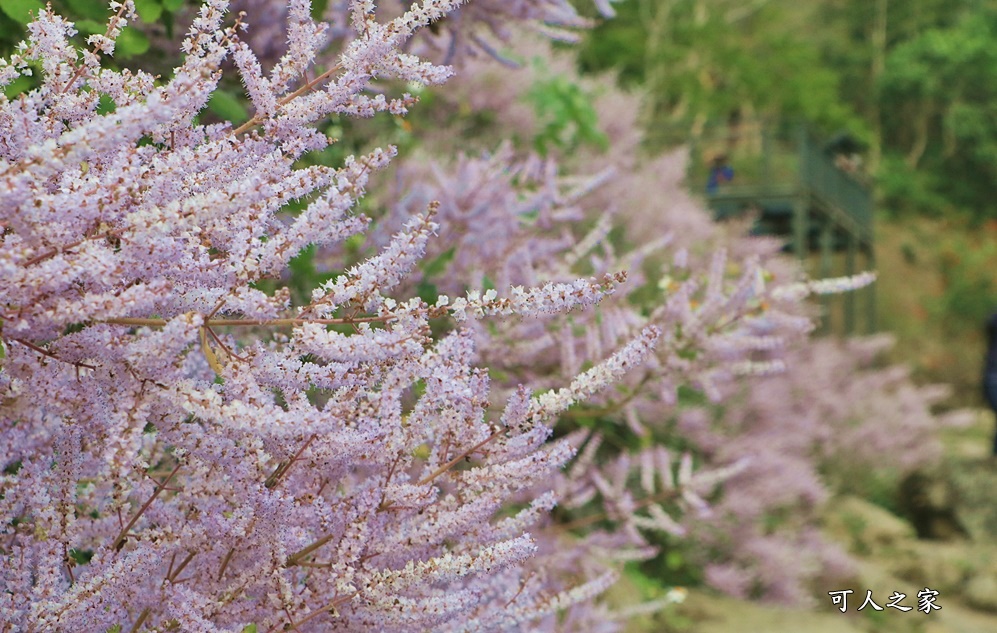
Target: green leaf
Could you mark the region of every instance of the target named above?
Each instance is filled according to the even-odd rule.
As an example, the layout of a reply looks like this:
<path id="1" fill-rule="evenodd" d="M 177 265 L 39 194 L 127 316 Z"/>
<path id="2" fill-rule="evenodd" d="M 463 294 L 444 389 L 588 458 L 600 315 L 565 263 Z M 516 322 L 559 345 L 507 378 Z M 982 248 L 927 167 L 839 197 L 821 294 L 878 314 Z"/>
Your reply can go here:
<path id="1" fill-rule="evenodd" d="M 103 33 L 107 30 L 105 23 L 109 16 L 109 12 L 108 3 L 103 0 L 67 0 L 67 3 L 74 13 L 81 17 L 102 23 L 98 32 Z"/>
<path id="2" fill-rule="evenodd" d="M 76 22 L 75 25 L 78 31 L 83 35 L 102 34 L 106 31 L 106 25 L 97 21 L 88 19 L 84 19 Z"/>
<path id="3" fill-rule="evenodd" d="M 447 264 L 454 258 L 456 246 L 451 248 L 423 265 L 423 271 L 426 278 L 430 278 L 435 277 L 443 273 L 446 269 Z"/>
<path id="4" fill-rule="evenodd" d="M 345 247 L 347 252 L 355 255 L 359 253 L 366 240 L 366 234 L 361 233 L 350 236 L 345 242 Z"/>
<path id="5" fill-rule="evenodd" d="M 289 261 L 289 267 L 294 276 L 313 277 L 316 271 L 314 260 L 317 250 L 315 244 L 310 244 Z"/>
<path id="6" fill-rule="evenodd" d="M 157 21 L 163 13 L 164 7 L 156 0 L 134 0 L 136 11 L 143 22 L 148 23 L 152 23 Z"/>
<path id="7" fill-rule="evenodd" d="M 241 100 L 230 93 L 220 90 L 216 90 L 212 95 L 208 103 L 209 110 L 221 118 L 236 124 L 246 121 L 249 117 L 248 113 Z"/>
<path id="8" fill-rule="evenodd" d="M 22 76 L 15 79 L 3 88 L 4 93 L 8 99 L 12 99 L 19 95 L 27 92 L 33 89 L 37 84 L 37 80 L 33 77 L 26 77 Z"/>
<path id="9" fill-rule="evenodd" d="M 86 328 L 89 322 L 78 322 L 69 324 L 65 327 L 63 331 L 63 335 L 66 335 L 79 332 Z"/>
<path id="10" fill-rule="evenodd" d="M 417 285 L 416 291 L 419 297 L 428 304 L 432 305 L 438 300 L 439 293 L 436 285 L 423 281 Z"/>
<path id="11" fill-rule="evenodd" d="M 115 112 L 116 110 L 116 104 L 111 96 L 106 93 L 101 93 L 99 97 L 99 102 L 96 111 L 97 114 L 102 115 Z"/>
<path id="12" fill-rule="evenodd" d="M 150 43 L 147 37 L 140 31 L 131 27 L 124 28 L 116 41 L 115 57 L 122 58 L 126 58 L 142 54 L 148 51 L 150 47 Z"/>
<path id="13" fill-rule="evenodd" d="M 256 624 L 254 623 L 252 624 L 247 625 L 242 629 L 242 633 L 257 633 L 258 629 Z"/>
<path id="14" fill-rule="evenodd" d="M 45 8 L 40 0 L 0 0 L 0 8 L 7 16 L 21 24 L 28 24 Z"/>
<path id="15" fill-rule="evenodd" d="M 325 13 L 326 9 L 328 5 L 328 0 L 313 0 L 311 10 L 311 15 L 313 19 L 318 21 L 322 19 Z"/>
<path id="16" fill-rule="evenodd" d="M 164 9 L 170 12 L 175 12 L 179 10 L 184 4 L 184 0 L 163 0 L 162 5 Z"/>
<path id="17" fill-rule="evenodd" d="M 93 550 L 88 550 L 70 549 L 68 552 L 69 557 L 74 564 L 79 565 L 84 565 L 89 563 L 92 558 L 94 553 Z"/>

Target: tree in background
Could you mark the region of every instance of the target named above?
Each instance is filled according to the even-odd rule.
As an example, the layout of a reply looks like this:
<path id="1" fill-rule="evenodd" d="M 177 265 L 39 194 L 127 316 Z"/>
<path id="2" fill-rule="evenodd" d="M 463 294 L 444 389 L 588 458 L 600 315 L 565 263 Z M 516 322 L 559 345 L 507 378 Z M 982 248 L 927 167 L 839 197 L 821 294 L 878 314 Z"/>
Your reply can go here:
<path id="1" fill-rule="evenodd" d="M 724 0 L 635 0 L 619 5 L 616 19 L 600 24 L 587 39 L 579 57 L 582 69 L 592 71 L 616 68 L 624 85 L 640 87 L 645 99 L 645 125 L 652 146 L 695 139 L 706 120 L 804 118 L 832 129 L 847 126 L 863 130 L 858 119 L 838 101 L 838 76 L 834 69 L 821 64 L 821 51 L 804 32 L 815 11 L 810 4 L 775 1 L 747 3 Z"/>
<path id="2" fill-rule="evenodd" d="M 826 0 L 811 3 L 771 0 L 744 3 L 727 0 L 633 0 L 619 5 L 616 19 L 602 23 L 587 38 L 579 60 L 584 70 L 616 69 L 624 86 L 642 86 L 645 102 L 645 124 L 652 147 L 675 144 L 696 138 L 705 121 L 804 118 L 830 134 L 844 128 L 869 145 L 868 167 L 881 184 L 885 208 L 893 212 L 912 210 L 935 215 L 953 211 L 979 219 L 995 215 L 990 188 L 994 178 L 993 76 L 997 47 L 993 4 L 976 0 L 960 0 L 954 3 L 935 0 L 890 1 Z"/>
<path id="3" fill-rule="evenodd" d="M 993 194 L 993 183 L 997 181 L 997 9 L 991 4 L 981 4 L 960 12 L 951 25 L 932 27 L 896 45 L 889 51 L 878 83 L 884 145 L 890 152 L 890 168 L 898 174 L 888 177 L 889 170 L 884 169 L 884 202 L 890 206 L 914 205 L 920 211 L 936 215 L 947 210 L 962 210 L 977 219 L 997 218 L 997 206 Z M 900 174 L 921 181 L 912 196 L 903 186 Z"/>

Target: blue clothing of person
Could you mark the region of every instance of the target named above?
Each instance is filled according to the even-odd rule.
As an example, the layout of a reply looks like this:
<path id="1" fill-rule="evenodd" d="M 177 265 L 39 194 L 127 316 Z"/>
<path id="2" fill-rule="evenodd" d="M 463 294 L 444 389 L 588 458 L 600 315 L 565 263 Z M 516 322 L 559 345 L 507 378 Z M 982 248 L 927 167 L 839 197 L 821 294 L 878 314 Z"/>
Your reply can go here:
<path id="1" fill-rule="evenodd" d="M 997 312 L 989 318 L 987 325 L 987 333 L 988 345 L 983 375 L 983 388 L 984 396 L 990 406 L 997 415 Z M 997 435 L 995 435 L 993 450 L 993 454 L 997 456 Z"/>
<path id="2" fill-rule="evenodd" d="M 729 165 L 713 166 L 709 174 L 706 189 L 707 193 L 712 194 L 717 192 L 719 185 L 729 182 L 734 178 L 734 170 Z"/>

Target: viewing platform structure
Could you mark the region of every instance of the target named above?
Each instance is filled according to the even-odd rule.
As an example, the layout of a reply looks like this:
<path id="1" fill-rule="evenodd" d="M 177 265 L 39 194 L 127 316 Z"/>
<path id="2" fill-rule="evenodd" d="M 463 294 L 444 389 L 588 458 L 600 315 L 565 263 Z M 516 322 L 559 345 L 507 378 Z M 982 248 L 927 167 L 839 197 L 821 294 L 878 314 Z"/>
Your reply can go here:
<path id="1" fill-rule="evenodd" d="M 703 192 L 718 221 L 753 213 L 756 219 L 752 233 L 787 237 L 787 249 L 793 252 L 812 275 L 822 278 L 854 274 L 860 270 L 875 270 L 875 256 L 873 222 L 874 205 L 871 187 L 862 173 L 858 143 L 843 135 L 822 143 L 805 124 L 775 125 L 738 123 L 705 128 L 693 141 L 689 182 L 694 191 Z M 843 332 L 850 335 L 856 332 L 859 294 L 864 304 L 864 332 L 871 333 L 876 329 L 874 283 L 868 289 L 843 294 Z M 734 172 L 731 180 L 707 187 L 711 171 L 719 157 Z M 832 331 L 832 298 L 823 297 L 824 331 Z M 857 268 L 861 256 L 861 269 Z"/>

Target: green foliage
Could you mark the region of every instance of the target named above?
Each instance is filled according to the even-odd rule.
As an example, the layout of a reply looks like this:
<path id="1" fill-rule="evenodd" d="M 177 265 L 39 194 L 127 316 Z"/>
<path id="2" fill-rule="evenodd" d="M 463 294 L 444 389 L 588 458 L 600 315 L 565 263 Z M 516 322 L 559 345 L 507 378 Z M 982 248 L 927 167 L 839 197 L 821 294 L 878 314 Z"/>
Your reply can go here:
<path id="1" fill-rule="evenodd" d="M 984 327 L 987 316 L 997 309 L 997 280 L 994 276 L 994 263 L 997 258 L 997 222 L 991 220 L 975 226 L 967 220 L 955 215 L 945 219 L 910 217 L 883 223 L 877 228 L 877 268 L 880 273 L 876 297 L 880 326 L 897 336 L 898 343 L 889 353 L 889 362 L 908 364 L 919 382 L 950 385 L 954 391 L 946 406 L 982 406 L 980 375 L 985 348 Z"/>
<path id="2" fill-rule="evenodd" d="M 63 335 L 66 335 L 82 331 L 85 328 L 90 325 L 90 322 L 80 322 L 76 323 L 73 323 L 66 326 L 63 331 Z"/>
<path id="3" fill-rule="evenodd" d="M 956 334 L 967 329 L 979 329 L 997 306 L 997 280 L 994 276 L 993 266 L 997 259 L 997 241 L 969 237 L 962 233 L 952 233 L 941 250 L 940 271 L 943 287 L 942 295 L 932 307 L 939 322 L 948 333 Z"/>
<path id="4" fill-rule="evenodd" d="M 430 260 L 424 260 L 420 265 L 424 276 L 431 279 L 440 275 L 445 272 L 449 263 L 453 258 L 456 252 L 456 246 L 449 249 L 438 256 Z"/>
<path id="5" fill-rule="evenodd" d="M 208 109 L 223 120 L 229 121 L 237 125 L 249 120 L 249 114 L 242 99 L 231 91 L 227 90 L 216 90 L 211 96 L 208 103 Z"/>
<path id="6" fill-rule="evenodd" d="M 75 565 L 84 565 L 89 563 L 95 553 L 91 550 L 86 550 L 70 549 L 68 553 L 69 558 Z"/>
<path id="7" fill-rule="evenodd" d="M 6 86 L 4 88 L 4 93 L 7 98 L 13 98 L 20 94 L 34 89 L 39 83 L 37 75 L 26 77 L 19 77 Z"/>
<path id="8" fill-rule="evenodd" d="M 102 115 L 115 112 L 116 110 L 116 104 L 109 94 L 101 93 L 96 111 L 98 114 Z"/>
<path id="9" fill-rule="evenodd" d="M 81 18 L 103 23 L 108 19 L 109 13 L 108 3 L 97 0 L 65 0 L 68 9 L 71 11 L 74 18 Z M 101 33 L 105 29 L 101 26 Z"/>
<path id="10" fill-rule="evenodd" d="M 527 95 L 537 114 L 540 129 L 534 139 L 535 150 L 545 156 L 553 146 L 564 151 L 571 151 L 582 145 L 591 145 L 603 150 L 607 149 L 609 144 L 608 138 L 599 128 L 598 116 L 592 104 L 592 97 L 579 85 L 560 75 L 553 75 L 538 81 L 532 86 Z"/>
<path id="11" fill-rule="evenodd" d="M 806 119 L 824 133 L 846 130 L 869 145 L 868 165 L 881 188 L 883 207 L 894 213 L 942 214 L 955 212 L 980 220 L 997 216 L 997 200 L 990 191 L 997 178 L 997 6 L 985 0 L 820 0 L 810 3 L 781 0 L 745 3 L 732 0 L 631 0 L 617 4 L 618 16 L 599 25 L 586 39 L 580 55 L 581 68 L 591 71 L 616 70 L 622 85 L 640 86 L 646 97 L 645 121 L 651 150 L 697 139 L 709 121 Z"/>
<path id="12" fill-rule="evenodd" d="M 944 28 L 933 28 L 893 48 L 886 59 L 885 69 L 879 83 L 883 111 L 892 115 L 884 118 L 884 139 L 896 153 L 902 152 L 907 166 L 917 170 L 915 190 L 923 190 L 942 197 L 975 218 L 997 217 L 997 203 L 992 194 L 993 183 L 997 180 L 997 7 L 990 5 L 963 13 L 958 21 Z"/>
<path id="13" fill-rule="evenodd" d="M 141 31 L 132 27 L 124 28 L 116 41 L 115 54 L 118 59 L 125 59 L 143 54 L 150 50 L 150 43 L 148 37 Z"/>
<path id="14" fill-rule="evenodd" d="M 38 0 L 0 0 L 0 10 L 8 17 L 17 23 L 23 25 L 28 24 L 40 11 L 44 9 L 44 4 Z"/>
<path id="15" fill-rule="evenodd" d="M 143 22 L 149 23 L 154 22 L 160 18 L 164 9 L 163 5 L 155 0 L 135 0 L 136 11 Z"/>
<path id="16" fill-rule="evenodd" d="M 620 4 L 617 18 L 603 23 L 587 38 L 580 57 L 583 69 L 596 71 L 616 69 L 623 84 L 642 83 L 647 97 L 647 121 L 652 145 L 684 143 L 704 121 L 750 116 L 771 119 L 782 117 L 806 118 L 828 129 L 847 128 L 862 133 L 863 125 L 847 105 L 838 100 L 839 77 L 834 69 L 821 64 L 821 53 L 817 44 L 794 27 L 802 18 L 797 2 L 774 1 L 749 5 L 721 0 L 637 0 Z"/>
<path id="17" fill-rule="evenodd" d="M 937 217 L 952 211 L 954 206 L 939 192 L 939 174 L 917 169 L 909 165 L 903 158 L 893 152 L 883 157 L 879 172 L 878 183 L 880 203 L 879 210 L 893 217 L 899 217 L 905 213 L 914 212 L 924 216 Z"/>
<path id="18" fill-rule="evenodd" d="M 693 551 L 688 545 L 677 539 L 662 536 L 657 545 L 662 548 L 663 554 L 652 559 L 639 564 L 638 568 L 643 575 L 655 579 L 662 585 L 666 587 L 675 586 L 702 586 L 704 582 L 704 569 L 702 558 L 702 553 Z"/>
<path id="19" fill-rule="evenodd" d="M 291 273 L 287 285 L 290 289 L 293 300 L 299 303 L 307 302 L 313 289 L 337 276 L 334 272 L 321 272 L 316 268 L 315 261 L 317 250 L 316 245 L 309 245 L 289 261 L 289 268 Z"/>
<path id="20" fill-rule="evenodd" d="M 103 22 L 87 19 L 80 19 L 75 24 L 77 29 L 81 35 L 86 36 L 94 34 L 101 34 L 105 32 L 106 26 Z"/>

